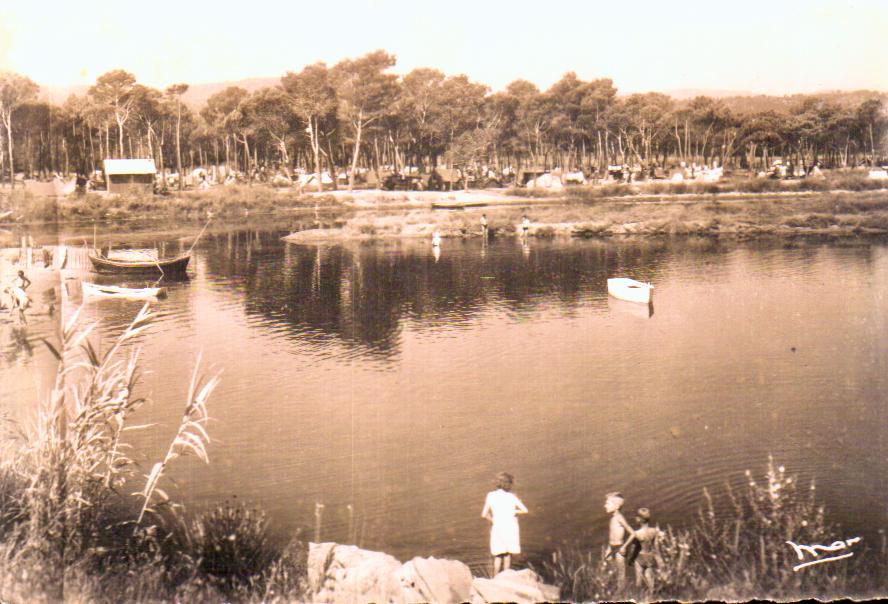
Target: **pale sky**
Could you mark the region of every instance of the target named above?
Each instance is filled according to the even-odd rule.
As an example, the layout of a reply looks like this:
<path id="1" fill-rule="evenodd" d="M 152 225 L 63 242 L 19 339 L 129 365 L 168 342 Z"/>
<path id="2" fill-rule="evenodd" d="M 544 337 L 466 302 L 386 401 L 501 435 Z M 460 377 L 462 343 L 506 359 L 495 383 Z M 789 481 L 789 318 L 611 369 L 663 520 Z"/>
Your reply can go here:
<path id="1" fill-rule="evenodd" d="M 498 91 L 517 78 L 527 79 L 545 89 L 571 69 L 582 79 L 610 77 L 621 92 L 721 89 L 777 94 L 863 88 L 888 91 L 888 0 L 759 0 L 731 1 L 564 0 L 553 2 L 446 0 L 434 3 L 417 0 L 355 0 L 323 1 L 219 0 L 212 2 L 156 0 L 135 3 L 124 0 L 0 0 L 0 69 L 25 74 L 39 84 L 54 86 L 94 83 L 97 76 L 116 67 L 132 72 L 141 83 L 160 88 L 179 81 L 194 84 L 281 75 L 317 61 L 333 63 L 381 48 L 397 55 L 396 73 L 404 74 L 416 67 L 435 67 L 449 75 L 463 74 Z"/>

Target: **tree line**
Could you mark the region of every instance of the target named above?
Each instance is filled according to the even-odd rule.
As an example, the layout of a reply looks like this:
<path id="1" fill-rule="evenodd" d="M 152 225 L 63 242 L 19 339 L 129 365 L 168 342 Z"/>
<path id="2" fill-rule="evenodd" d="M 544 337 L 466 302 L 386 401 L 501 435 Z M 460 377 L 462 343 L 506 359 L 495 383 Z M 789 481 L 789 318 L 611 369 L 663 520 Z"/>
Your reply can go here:
<path id="1" fill-rule="evenodd" d="M 481 169 L 557 168 L 602 173 L 611 163 L 665 167 L 682 162 L 762 170 L 776 157 L 791 158 L 799 165 L 820 164 L 833 167 L 878 163 L 885 152 L 888 123 L 884 93 L 830 94 L 720 99 L 703 96 L 681 101 L 657 92 L 619 96 L 611 79 L 581 80 L 571 71 L 544 92 L 527 80 L 516 80 L 500 93 L 463 75 L 449 76 L 434 68 L 418 68 L 400 77 L 388 71 L 397 64 L 394 56 L 380 49 L 359 58 L 344 60 L 330 67 L 320 62 L 281 76 L 280 84 L 251 92 L 233 85 L 211 96 L 201 108 L 189 107 L 182 99 L 190 86 L 178 83 L 161 91 L 138 83 L 133 75 L 121 69 L 102 74 L 84 96 L 73 95 L 60 105 L 38 100 L 39 87 L 26 76 L 0 71 L 0 170 L 12 182 L 16 171 L 34 175 L 93 171 L 104 158 L 153 158 L 161 171 L 222 164 L 251 176 L 262 167 L 289 173 L 298 166 L 313 172 L 347 173 L 349 189 L 361 173 L 416 166 L 425 171 L 437 166 Z"/>

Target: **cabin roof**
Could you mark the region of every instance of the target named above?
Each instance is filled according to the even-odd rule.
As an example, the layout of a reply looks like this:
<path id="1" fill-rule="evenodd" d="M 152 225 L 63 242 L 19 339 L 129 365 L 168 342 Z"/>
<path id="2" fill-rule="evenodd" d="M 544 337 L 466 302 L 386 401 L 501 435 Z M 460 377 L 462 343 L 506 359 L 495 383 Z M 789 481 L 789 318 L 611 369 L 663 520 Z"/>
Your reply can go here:
<path id="1" fill-rule="evenodd" d="M 156 174 L 156 169 L 153 159 L 104 159 L 104 170 L 106 175 L 139 174 Z"/>

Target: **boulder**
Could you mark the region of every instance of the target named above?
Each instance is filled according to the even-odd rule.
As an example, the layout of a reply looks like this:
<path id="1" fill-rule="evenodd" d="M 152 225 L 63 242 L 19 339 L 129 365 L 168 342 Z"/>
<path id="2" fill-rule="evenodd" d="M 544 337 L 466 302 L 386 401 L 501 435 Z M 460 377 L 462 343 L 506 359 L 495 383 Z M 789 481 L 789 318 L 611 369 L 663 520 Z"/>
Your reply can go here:
<path id="1" fill-rule="evenodd" d="M 531 569 L 524 569 L 519 571 L 509 570 L 503 571 L 491 579 L 485 578 L 475 578 L 472 584 L 471 603 L 476 604 L 485 604 L 489 602 L 514 602 L 518 604 L 541 602 L 555 602 L 560 601 L 560 593 L 557 587 L 545 584 Z"/>
<path id="2" fill-rule="evenodd" d="M 440 604 L 457 603 L 469 601 L 472 591 L 472 577 L 470 569 L 461 562 L 453 560 L 415 557 L 403 565 L 398 572 L 398 576 L 402 589 L 403 600 L 407 602 L 434 602 Z"/>
<path id="3" fill-rule="evenodd" d="M 402 563 L 388 554 L 360 549 L 355 546 L 340 545 L 333 543 L 311 543 L 309 547 L 308 565 L 308 578 L 313 602 L 323 602 L 333 604 L 353 604 L 357 602 L 399 603 L 403 601 L 398 575 Z"/>

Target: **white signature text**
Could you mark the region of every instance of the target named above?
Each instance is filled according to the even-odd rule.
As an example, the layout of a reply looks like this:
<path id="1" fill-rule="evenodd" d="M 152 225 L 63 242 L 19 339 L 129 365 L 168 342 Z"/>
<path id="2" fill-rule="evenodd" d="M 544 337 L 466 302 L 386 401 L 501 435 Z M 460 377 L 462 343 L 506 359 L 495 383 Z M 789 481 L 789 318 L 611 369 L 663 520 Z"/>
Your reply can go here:
<path id="1" fill-rule="evenodd" d="M 805 545 L 797 544 L 791 541 L 786 541 L 787 544 L 791 546 L 802 563 L 798 564 L 793 567 L 793 571 L 798 571 L 803 568 L 814 565 L 838 560 L 850 557 L 854 555 L 853 551 L 840 554 L 835 554 L 852 547 L 862 539 L 859 537 L 854 537 L 849 539 L 836 541 L 829 545 Z M 821 557 L 821 554 L 829 554 L 829 557 Z"/>

